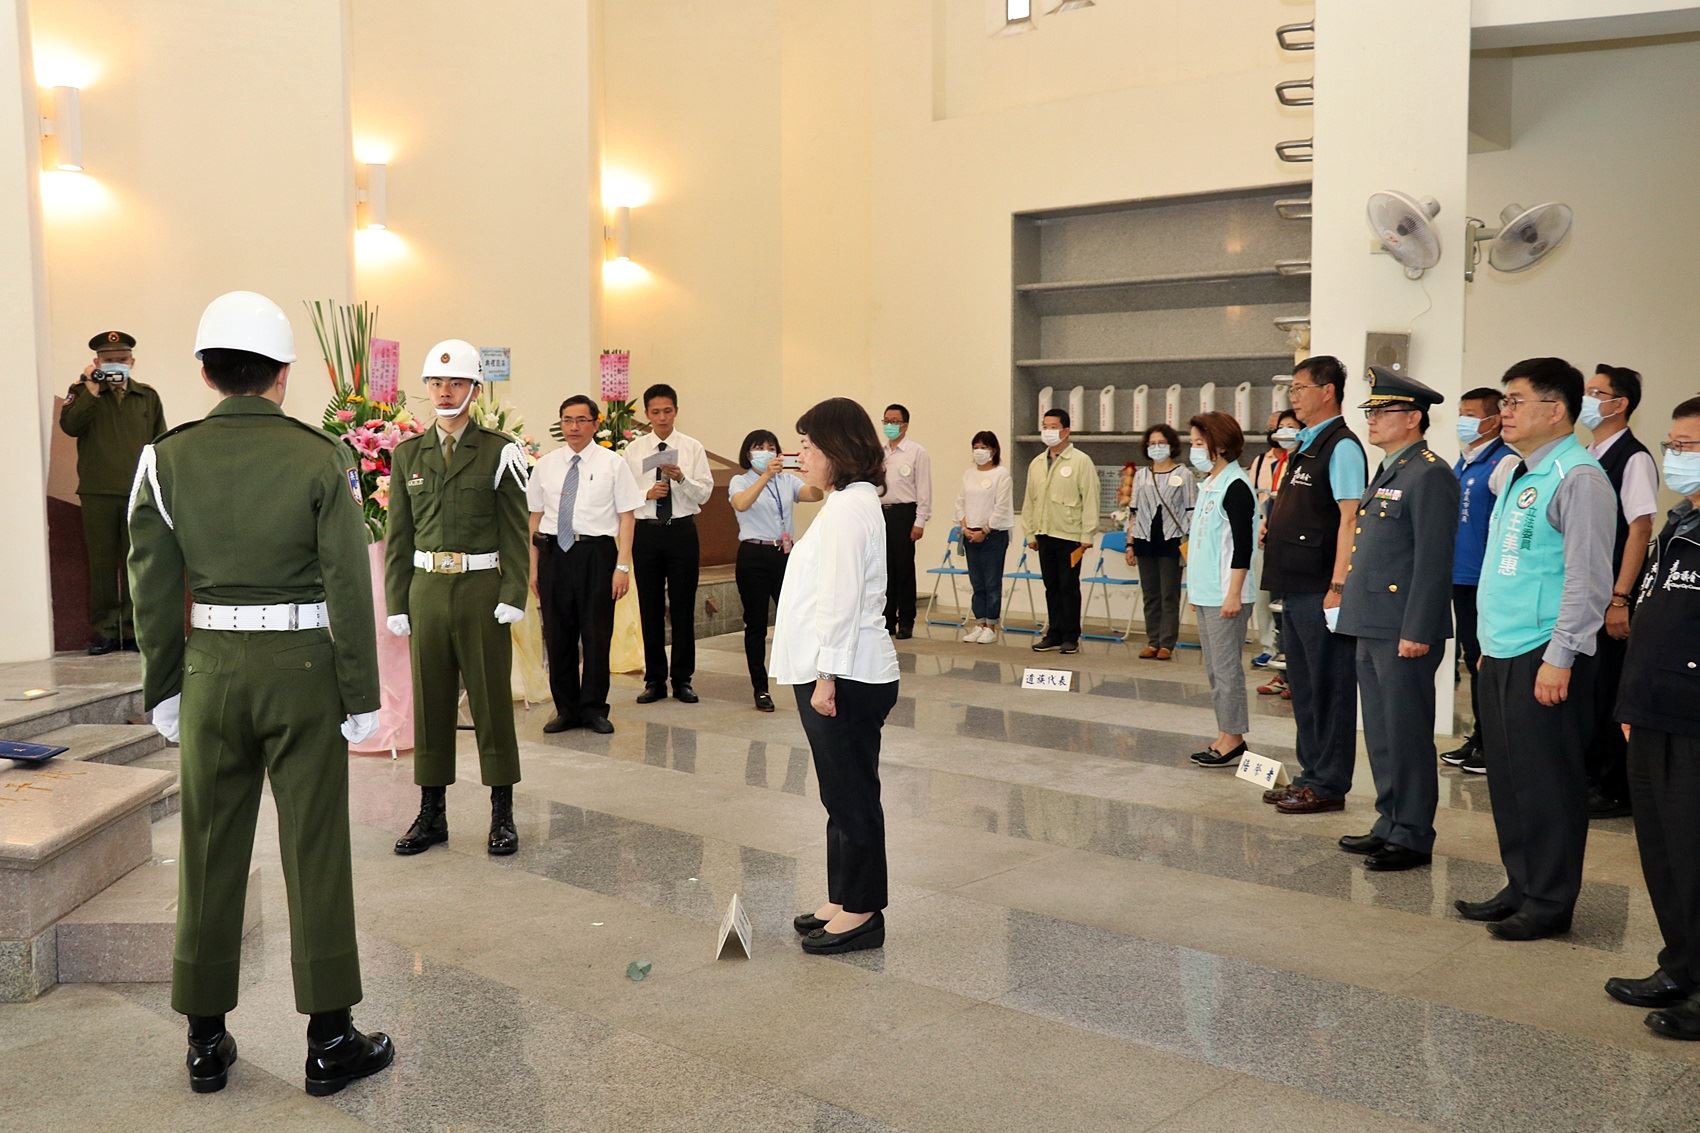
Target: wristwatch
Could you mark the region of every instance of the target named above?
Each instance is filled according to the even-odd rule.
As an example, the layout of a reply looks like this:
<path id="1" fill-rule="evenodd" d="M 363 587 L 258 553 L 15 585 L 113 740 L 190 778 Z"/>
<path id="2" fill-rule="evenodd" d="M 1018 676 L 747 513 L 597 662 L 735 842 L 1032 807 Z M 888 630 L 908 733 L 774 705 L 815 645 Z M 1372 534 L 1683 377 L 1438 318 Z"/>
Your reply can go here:
<path id="1" fill-rule="evenodd" d="M 840 679 L 838 675 L 822 672 L 817 672 L 817 681 L 836 681 Z"/>
<path id="2" fill-rule="evenodd" d="M 1335 583 L 1331 582 L 1329 586 L 1329 592 L 1335 595 L 1343 596 L 1344 590 L 1344 583 Z"/>
<path id="3" fill-rule="evenodd" d="M 628 564 L 616 564 L 615 569 L 623 573 L 630 574 L 632 567 Z"/>

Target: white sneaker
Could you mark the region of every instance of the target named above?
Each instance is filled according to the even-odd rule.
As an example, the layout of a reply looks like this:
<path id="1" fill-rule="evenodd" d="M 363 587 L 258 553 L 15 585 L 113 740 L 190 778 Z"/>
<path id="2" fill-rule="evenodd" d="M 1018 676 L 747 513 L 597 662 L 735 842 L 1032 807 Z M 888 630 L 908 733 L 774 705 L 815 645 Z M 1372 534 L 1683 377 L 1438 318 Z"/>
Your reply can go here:
<path id="1" fill-rule="evenodd" d="M 960 640 L 964 643 L 978 643 L 982 626 L 976 625 L 967 630 Z"/>
<path id="2" fill-rule="evenodd" d="M 990 625 L 985 625 L 982 628 L 978 637 L 978 643 L 985 644 L 989 644 L 996 643 L 998 639 L 998 634 L 996 629 Z"/>

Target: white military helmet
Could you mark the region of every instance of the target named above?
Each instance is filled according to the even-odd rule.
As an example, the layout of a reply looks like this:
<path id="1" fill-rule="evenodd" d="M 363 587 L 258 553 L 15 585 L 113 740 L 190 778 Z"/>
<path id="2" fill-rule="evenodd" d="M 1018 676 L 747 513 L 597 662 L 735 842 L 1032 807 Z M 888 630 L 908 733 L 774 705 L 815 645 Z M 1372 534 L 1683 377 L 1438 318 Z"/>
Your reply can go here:
<path id="1" fill-rule="evenodd" d="M 422 380 L 438 377 L 443 378 L 459 378 L 478 382 L 482 380 L 479 349 L 465 340 L 451 339 L 437 343 L 426 352 L 421 375 Z"/>
<path id="2" fill-rule="evenodd" d="M 199 322 L 195 343 L 196 358 L 200 359 L 204 350 L 211 348 L 235 349 L 255 353 L 281 363 L 293 363 L 296 359 L 292 328 L 282 309 L 265 296 L 249 291 L 233 291 L 217 297 L 206 308 Z"/>

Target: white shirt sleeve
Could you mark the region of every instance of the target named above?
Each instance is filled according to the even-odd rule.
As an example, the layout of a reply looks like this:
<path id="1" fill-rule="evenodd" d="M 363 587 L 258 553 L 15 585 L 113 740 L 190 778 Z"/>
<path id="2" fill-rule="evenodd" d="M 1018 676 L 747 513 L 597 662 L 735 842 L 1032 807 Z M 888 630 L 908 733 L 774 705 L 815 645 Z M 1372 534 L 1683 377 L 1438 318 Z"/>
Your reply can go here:
<path id="1" fill-rule="evenodd" d="M 541 513 L 545 511 L 546 500 L 544 494 L 543 477 L 535 474 L 539 472 L 548 473 L 547 465 L 552 464 L 545 455 L 533 469 L 533 475 L 529 478 L 526 490 L 529 511 L 535 513 Z"/>
<path id="2" fill-rule="evenodd" d="M 930 455 L 922 446 L 917 446 L 918 450 L 914 463 L 914 471 L 916 484 L 917 504 L 915 527 L 925 527 L 930 520 L 932 511 L 932 479 L 930 465 Z"/>
<path id="3" fill-rule="evenodd" d="M 1006 469 L 1000 469 L 1001 475 L 996 478 L 996 496 L 993 507 L 990 525 L 995 530 L 1008 530 L 1014 527 L 1013 479 Z"/>
<path id="4" fill-rule="evenodd" d="M 683 460 L 682 471 L 684 478 L 673 485 L 672 492 L 698 512 L 713 492 L 713 479 L 704 447 L 693 439 L 691 444 L 681 445 Z"/>
<path id="5" fill-rule="evenodd" d="M 1516 453 L 1510 453 L 1503 457 L 1490 474 L 1489 481 L 1490 493 L 1497 497 L 1501 493 L 1521 459 Z"/>
<path id="6" fill-rule="evenodd" d="M 1622 514 L 1626 522 L 1632 523 L 1641 518 L 1657 514 L 1659 473 L 1651 455 L 1639 452 L 1631 456 L 1624 469 L 1620 497 Z"/>

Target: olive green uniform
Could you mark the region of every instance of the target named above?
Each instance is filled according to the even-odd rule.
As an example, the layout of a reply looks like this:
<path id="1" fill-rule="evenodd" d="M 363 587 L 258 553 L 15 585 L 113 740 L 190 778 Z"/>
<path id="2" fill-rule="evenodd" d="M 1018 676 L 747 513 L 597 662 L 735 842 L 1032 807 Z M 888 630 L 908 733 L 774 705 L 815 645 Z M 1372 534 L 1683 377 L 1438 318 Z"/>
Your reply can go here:
<path id="1" fill-rule="evenodd" d="M 141 449 L 167 429 L 159 396 L 153 388 L 133 380 L 120 387 L 108 388 L 98 395 L 90 393 L 80 380 L 67 393 L 59 419 L 62 430 L 77 440 L 78 490 L 89 570 L 89 619 L 92 632 L 102 638 L 134 640 L 131 593 L 124 579 L 128 540 L 124 512 Z"/>
<path id="2" fill-rule="evenodd" d="M 528 515 L 523 454 L 507 435 L 468 423 L 446 467 L 437 428 L 399 444 L 392 459 L 385 573 L 388 614 L 407 614 L 410 620 L 415 729 L 414 778 L 418 786 L 445 786 L 454 782 L 459 686 L 464 682 L 473 718 L 484 786 L 511 786 L 521 779 L 513 710 L 511 629 L 493 617 L 497 604 L 527 608 L 529 573 Z M 414 566 L 414 552 L 500 553 L 498 568 L 458 573 L 432 573 Z"/>
<path id="3" fill-rule="evenodd" d="M 347 744 L 339 730 L 345 716 L 378 710 L 380 702 L 367 540 L 348 448 L 260 397 L 229 397 L 204 419 L 169 432 L 142 454 L 130 507 L 130 566 L 148 709 L 180 692 L 181 808 L 180 887 L 172 998 L 174 1010 L 189 1015 L 220 1015 L 236 1005 L 246 882 L 263 777 L 270 780 L 277 811 L 282 864 L 289 903 L 296 1006 L 303 1014 L 349 1007 L 361 999 L 350 862 Z M 327 602 L 331 628 L 265 632 L 183 630 L 185 583 L 195 603 L 220 606 Z"/>

